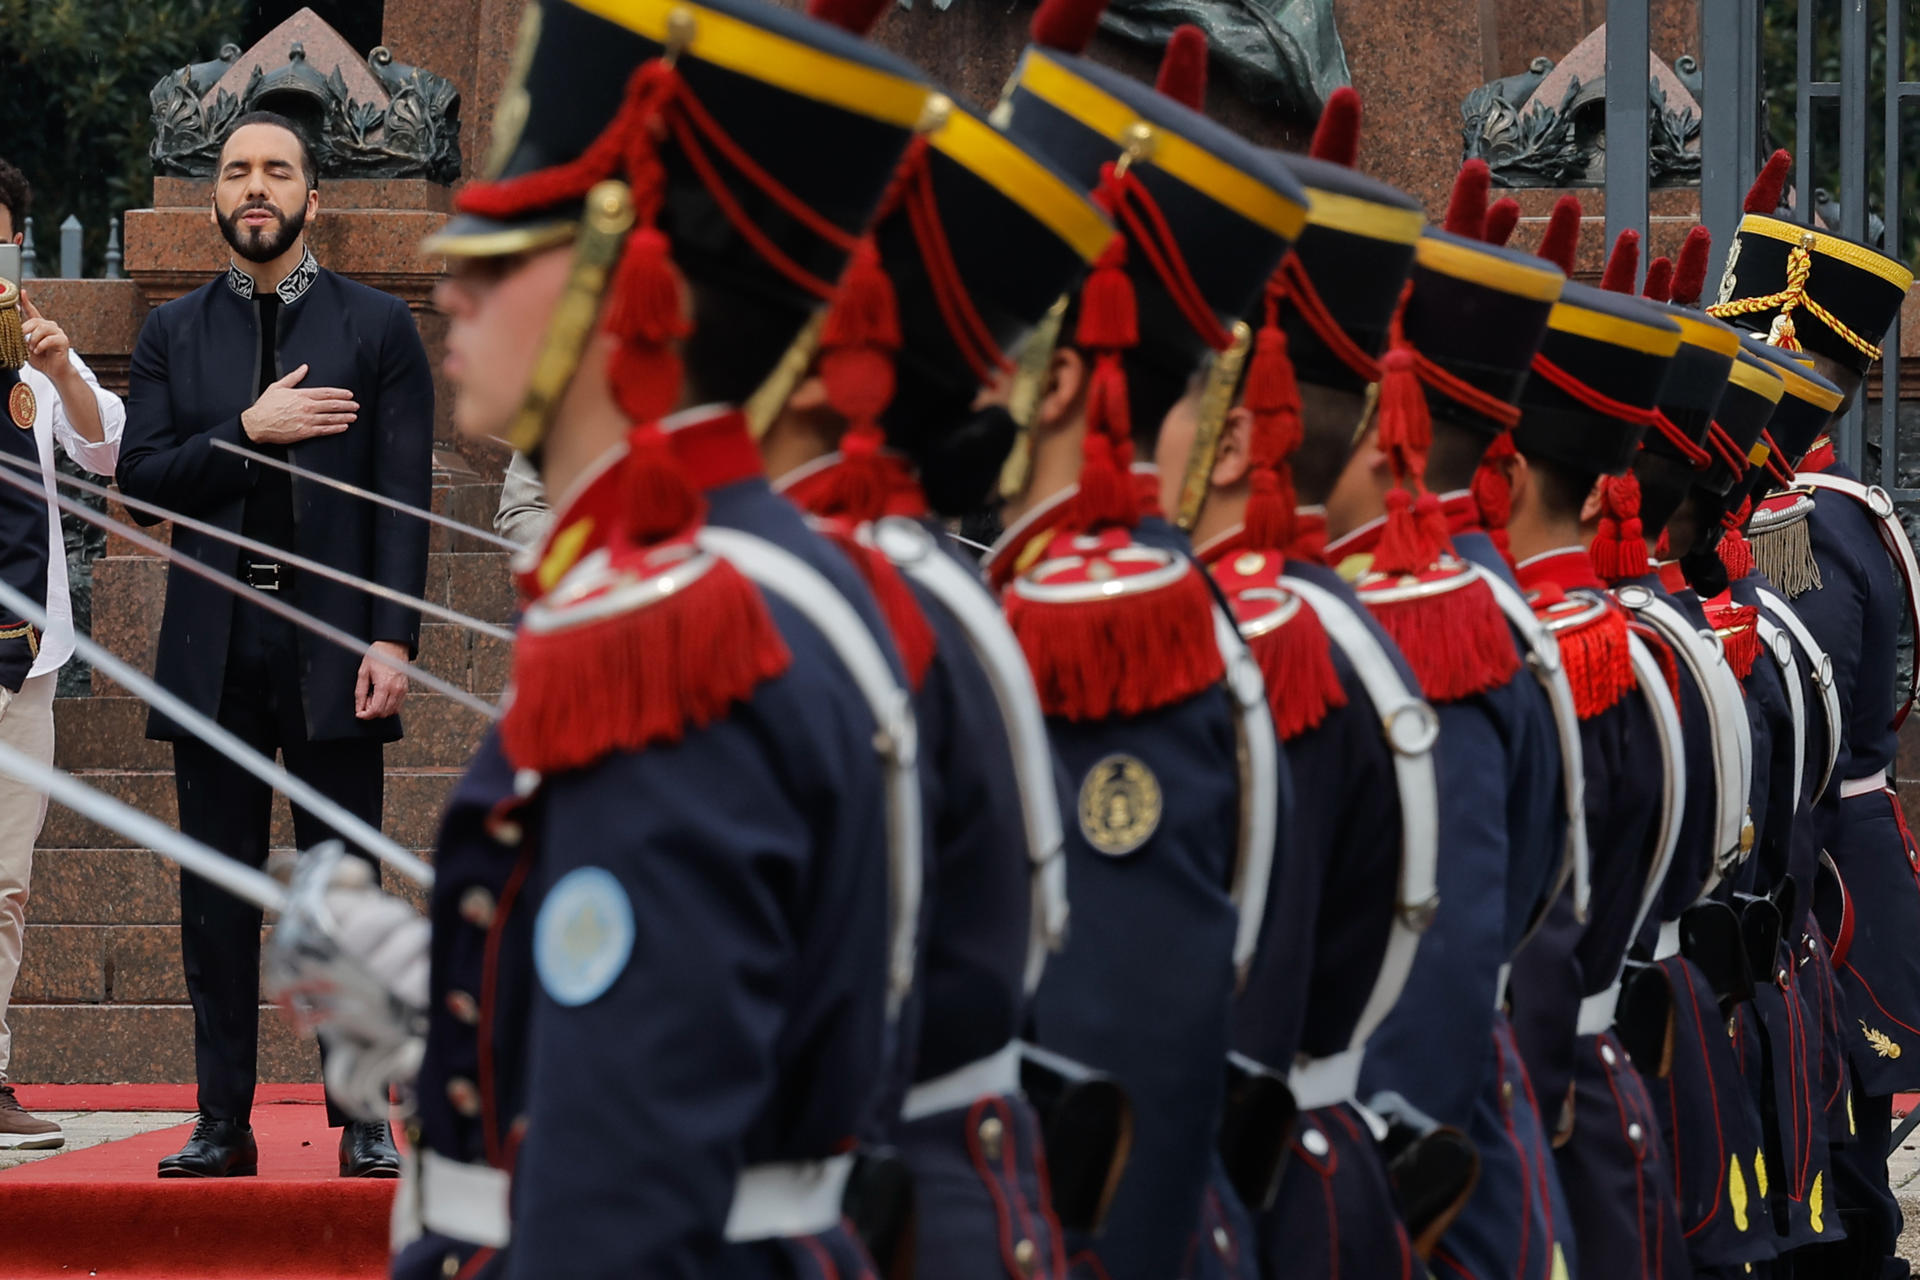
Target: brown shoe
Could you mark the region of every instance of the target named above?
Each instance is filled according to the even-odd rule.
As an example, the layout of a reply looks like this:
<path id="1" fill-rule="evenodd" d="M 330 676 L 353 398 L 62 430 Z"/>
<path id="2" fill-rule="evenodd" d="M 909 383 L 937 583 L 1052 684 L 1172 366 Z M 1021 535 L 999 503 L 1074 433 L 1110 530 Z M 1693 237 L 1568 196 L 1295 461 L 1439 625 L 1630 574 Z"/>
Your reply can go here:
<path id="1" fill-rule="evenodd" d="M 35 1116 L 25 1110 L 18 1101 L 12 1085 L 0 1083 L 0 1149 L 51 1149 L 63 1146 L 65 1141 L 64 1133 L 58 1124 Z"/>

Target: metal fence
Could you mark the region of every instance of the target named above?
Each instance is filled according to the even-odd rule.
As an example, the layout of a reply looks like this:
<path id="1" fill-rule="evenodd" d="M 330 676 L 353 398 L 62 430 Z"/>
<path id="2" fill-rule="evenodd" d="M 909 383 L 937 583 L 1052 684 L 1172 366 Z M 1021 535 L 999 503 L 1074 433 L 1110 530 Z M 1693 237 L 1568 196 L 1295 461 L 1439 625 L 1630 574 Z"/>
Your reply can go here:
<path id="1" fill-rule="evenodd" d="M 25 220 L 22 265 L 24 278 L 83 278 L 82 249 L 84 227 L 76 216 L 70 215 L 60 224 L 57 258 L 43 262 L 36 240 L 35 220 L 30 216 Z M 110 220 L 104 266 L 104 279 L 122 279 L 123 256 L 120 235 L 120 220 L 117 216 Z M 48 269 L 57 265 L 58 271 Z"/>

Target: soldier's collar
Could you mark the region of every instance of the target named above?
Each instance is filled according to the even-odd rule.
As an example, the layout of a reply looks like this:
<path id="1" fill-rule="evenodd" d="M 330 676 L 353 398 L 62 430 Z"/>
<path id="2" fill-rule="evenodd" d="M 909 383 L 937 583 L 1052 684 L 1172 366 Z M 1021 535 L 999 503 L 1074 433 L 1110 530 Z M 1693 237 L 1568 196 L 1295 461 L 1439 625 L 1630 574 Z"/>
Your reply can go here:
<path id="1" fill-rule="evenodd" d="M 1386 518 L 1384 513 L 1367 521 L 1341 537 L 1328 542 L 1325 551 L 1327 561 L 1337 567 L 1344 560 L 1357 555 L 1370 554 L 1378 543 L 1385 526 Z"/>
<path id="2" fill-rule="evenodd" d="M 1584 589 L 1598 592 L 1606 590 L 1605 585 L 1594 569 L 1590 554 L 1584 546 L 1570 545 L 1539 554 L 1518 562 L 1515 566 L 1515 575 L 1523 590 L 1530 592 L 1549 584 L 1565 591 Z"/>
<path id="3" fill-rule="evenodd" d="M 1449 535 L 1470 531 L 1480 531 L 1484 529 L 1482 513 L 1470 490 L 1456 490 L 1439 495 L 1442 513 L 1447 520 Z"/>
<path id="4" fill-rule="evenodd" d="M 310 247 L 305 247 L 301 261 L 275 287 L 273 291 L 283 305 L 290 305 L 300 300 L 309 290 L 317 278 L 319 266 Z M 228 288 L 241 298 L 251 300 L 256 296 L 257 286 L 252 277 L 230 258 L 225 280 Z"/>
<path id="5" fill-rule="evenodd" d="M 1795 468 L 1796 472 L 1819 473 L 1831 468 L 1837 462 L 1837 454 L 1831 437 L 1824 432 L 1815 439 L 1806 455 Z"/>
<path id="6" fill-rule="evenodd" d="M 1655 566 L 1662 588 L 1669 594 L 1676 595 L 1691 588 L 1680 565 L 1677 560 L 1657 561 Z"/>
<path id="7" fill-rule="evenodd" d="M 658 424 L 677 463 L 695 486 L 704 493 L 764 474 L 763 464 L 743 413 L 731 405 L 709 404 L 680 411 L 663 419 Z"/>
<path id="8" fill-rule="evenodd" d="M 545 540 L 515 555 L 513 563 L 515 582 L 523 601 L 540 600 L 589 554 L 610 541 L 621 524 L 626 494 L 619 475 L 628 451 L 624 439 L 597 457 L 553 503 L 554 518 Z"/>
<path id="9" fill-rule="evenodd" d="M 792 470 L 773 480 L 773 488 L 807 512 L 819 514 L 824 498 L 847 460 L 846 454 L 834 451 Z M 882 450 L 879 457 L 887 465 L 885 515 L 918 518 L 926 516 L 929 510 L 924 493 L 908 459 L 896 450 Z"/>
<path id="10" fill-rule="evenodd" d="M 982 567 L 990 582 L 999 587 L 1025 571 L 1038 557 L 1058 522 L 1069 514 L 1069 506 L 1080 490 L 1075 483 L 1042 501 L 1002 532 L 983 557 Z"/>

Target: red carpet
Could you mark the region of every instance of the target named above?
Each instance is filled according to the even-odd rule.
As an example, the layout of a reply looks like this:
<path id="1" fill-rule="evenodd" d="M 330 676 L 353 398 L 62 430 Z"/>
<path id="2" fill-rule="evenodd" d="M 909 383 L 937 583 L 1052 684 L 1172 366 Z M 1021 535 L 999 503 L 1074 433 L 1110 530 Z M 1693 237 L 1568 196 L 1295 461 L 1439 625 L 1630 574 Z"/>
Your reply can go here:
<path id="1" fill-rule="evenodd" d="M 65 1112 L 196 1111 L 196 1086 L 192 1084 L 26 1084 L 17 1086 L 17 1097 L 29 1111 Z M 320 1083 L 259 1084 L 255 1097 L 256 1105 L 283 1103 L 316 1103 L 324 1100 L 324 1089 Z"/>
<path id="2" fill-rule="evenodd" d="M 256 1105 L 252 1119 L 260 1149 L 260 1177 L 217 1180 L 158 1180 L 156 1162 L 182 1145 L 191 1128 L 185 1124 L 0 1171 L 0 1220 L 11 1224 L 0 1268 L 12 1280 L 91 1276 L 107 1280 L 241 1280 L 333 1280 L 386 1274 L 388 1215 L 396 1182 L 338 1178 L 335 1133 L 327 1128 L 323 1106 L 301 1103 Z"/>

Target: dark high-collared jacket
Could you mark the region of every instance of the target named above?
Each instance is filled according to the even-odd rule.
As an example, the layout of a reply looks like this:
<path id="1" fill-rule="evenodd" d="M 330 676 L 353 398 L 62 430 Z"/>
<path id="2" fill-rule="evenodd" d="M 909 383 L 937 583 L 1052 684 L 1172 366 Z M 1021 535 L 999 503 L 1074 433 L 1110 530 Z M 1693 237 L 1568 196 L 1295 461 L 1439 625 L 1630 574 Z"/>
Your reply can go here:
<path id="1" fill-rule="evenodd" d="M 265 468 L 213 446 L 216 439 L 250 447 L 239 416 L 257 400 L 259 322 L 249 277 L 231 267 L 225 275 L 151 313 L 132 355 L 127 421 L 116 477 L 124 493 L 238 533 L 247 496 Z M 345 388 L 359 404 L 357 419 L 346 431 L 287 447 L 292 462 L 424 509 L 430 500 L 434 398 L 425 347 L 403 301 L 319 267 L 310 255 L 276 290 L 281 300 L 274 378 L 307 364 L 303 386 Z M 407 594 L 423 595 L 429 538 L 423 521 L 296 477 L 292 480 L 294 548 L 301 555 Z M 155 675 L 163 685 L 209 716 L 217 714 L 235 602 L 233 594 L 176 566 L 170 569 Z M 304 632 L 298 642 L 308 739 L 400 738 L 399 717 L 358 721 L 352 695 L 363 656 Z M 418 612 L 350 587 L 299 574 L 279 597 L 362 640 L 398 642 L 413 654 L 419 641 Z M 242 554 L 233 546 L 176 526 L 172 546 L 226 574 L 237 574 Z M 147 736 L 166 740 L 184 736 L 180 726 L 156 710 L 149 717 Z"/>

